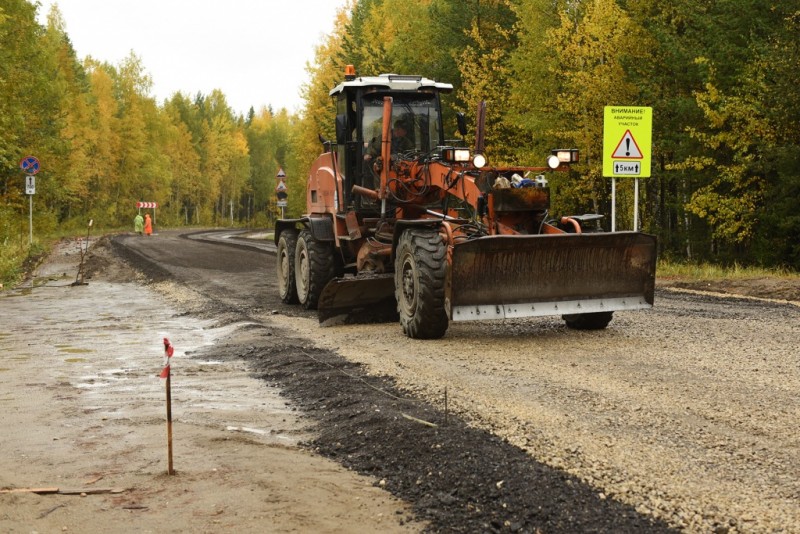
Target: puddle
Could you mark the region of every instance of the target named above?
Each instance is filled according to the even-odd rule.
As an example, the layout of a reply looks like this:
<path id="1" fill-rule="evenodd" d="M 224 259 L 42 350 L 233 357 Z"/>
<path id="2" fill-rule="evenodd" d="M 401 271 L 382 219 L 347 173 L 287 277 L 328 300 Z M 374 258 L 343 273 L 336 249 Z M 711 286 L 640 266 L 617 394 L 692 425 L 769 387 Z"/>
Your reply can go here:
<path id="1" fill-rule="evenodd" d="M 132 370 L 128 369 L 108 369 L 102 371 L 102 374 L 109 375 L 123 375 L 128 373 Z"/>
<path id="2" fill-rule="evenodd" d="M 271 432 L 265 430 L 245 427 L 226 426 L 226 430 L 231 431 L 238 431 L 243 432 L 254 433 L 262 435 L 267 435 Z"/>
<path id="3" fill-rule="evenodd" d="M 57 349 L 61 352 L 64 352 L 72 354 L 81 354 L 94 352 L 93 350 L 89 349 L 70 347 L 63 347 Z"/>
<path id="4" fill-rule="evenodd" d="M 0 322 L 4 330 L 0 340 L 0 352 L 14 355 L 1 360 L 3 376 L 10 376 L 24 384 L 35 382 L 43 387 L 73 388 L 81 394 L 64 396 L 82 413 L 86 410 L 132 421 L 155 420 L 163 416 L 165 381 L 158 377 L 164 361 L 163 337 L 169 338 L 175 350 L 171 363 L 172 400 L 174 416 L 223 430 L 228 425 L 268 440 L 280 439 L 282 443 L 300 441 L 303 425 L 289 408 L 277 388 L 270 388 L 250 376 L 245 361 L 220 357 L 213 348 L 223 339 L 233 337 L 245 324 L 229 324 L 219 327 L 214 322 L 182 314 L 157 293 L 132 283 L 93 282 L 77 291 L 52 286 L 46 290 L 25 291 L 23 299 L 0 293 Z M 277 437 L 266 429 L 279 427 L 284 435 Z M 29 365 L 28 361 L 47 362 L 43 365 Z"/>
<path id="5" fill-rule="evenodd" d="M 277 433 L 274 433 L 270 430 L 264 430 L 255 428 L 245 427 L 227 426 L 226 429 L 228 431 L 237 432 L 250 433 L 262 436 L 267 436 L 272 439 L 283 440 L 289 442 L 293 442 L 297 440 L 293 437 Z"/>
<path id="6" fill-rule="evenodd" d="M 106 387 L 128 379 L 124 377 L 110 376 L 84 376 L 86 377 L 81 377 L 80 382 L 73 384 L 77 387 L 82 389 L 91 388 Z"/>

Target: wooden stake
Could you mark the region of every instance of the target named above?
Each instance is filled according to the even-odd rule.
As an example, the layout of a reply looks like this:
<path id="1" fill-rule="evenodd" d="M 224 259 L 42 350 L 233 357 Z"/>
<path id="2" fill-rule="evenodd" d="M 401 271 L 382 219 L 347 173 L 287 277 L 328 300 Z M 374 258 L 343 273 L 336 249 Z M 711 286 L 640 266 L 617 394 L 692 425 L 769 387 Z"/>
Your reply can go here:
<path id="1" fill-rule="evenodd" d="M 171 373 L 169 367 L 167 368 L 166 385 L 166 400 L 167 422 L 168 452 L 168 475 L 174 475 L 175 473 L 173 467 L 173 449 L 172 426 L 171 399 Z"/>
<path id="2" fill-rule="evenodd" d="M 173 462 L 172 418 L 171 407 L 171 358 L 174 352 L 174 348 L 165 336 L 163 339 L 165 354 L 165 365 L 159 377 L 166 379 L 166 400 L 167 422 L 168 452 L 168 475 L 174 475 Z"/>

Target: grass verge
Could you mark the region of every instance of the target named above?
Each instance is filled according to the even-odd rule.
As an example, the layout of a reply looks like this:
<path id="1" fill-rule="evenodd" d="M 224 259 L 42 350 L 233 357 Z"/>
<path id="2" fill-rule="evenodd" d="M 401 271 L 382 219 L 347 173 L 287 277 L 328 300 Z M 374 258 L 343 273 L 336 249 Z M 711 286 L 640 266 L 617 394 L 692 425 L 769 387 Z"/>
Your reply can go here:
<path id="1" fill-rule="evenodd" d="M 16 286 L 22 279 L 25 273 L 33 269 L 38 263 L 47 253 L 50 247 L 35 241 L 32 245 L 27 239 L 17 238 L 16 239 L 6 238 L 0 245 L 0 290 Z"/>
<path id="2" fill-rule="evenodd" d="M 700 264 L 680 263 L 665 261 L 659 261 L 657 265 L 657 278 L 675 280 L 686 280 L 690 281 L 703 280 L 737 280 L 763 278 L 772 278 L 800 280 L 800 273 L 783 268 L 746 267 L 736 264 L 732 266 L 723 266 L 705 263 Z"/>

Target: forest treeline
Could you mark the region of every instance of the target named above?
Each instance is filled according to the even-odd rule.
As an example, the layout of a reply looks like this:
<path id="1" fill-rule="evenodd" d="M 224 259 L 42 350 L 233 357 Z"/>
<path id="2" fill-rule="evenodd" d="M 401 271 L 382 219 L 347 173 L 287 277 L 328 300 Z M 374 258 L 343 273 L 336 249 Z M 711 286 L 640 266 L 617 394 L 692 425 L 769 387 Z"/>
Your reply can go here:
<path id="1" fill-rule="evenodd" d="M 0 0 L 0 248 L 27 232 L 27 201 L 19 161 L 29 153 L 46 162 L 37 177 L 37 231 L 84 226 L 90 217 L 108 227 L 131 224 L 137 201 L 158 201 L 160 225 L 231 224 L 269 227 L 278 213 L 274 191 L 279 167 L 288 175 L 290 215 L 303 213 L 305 172 L 321 149 L 318 134 L 334 139 L 334 107 L 327 92 L 342 80 L 345 65 L 352 63 L 363 76 L 391 72 L 421 75 L 454 84 L 455 91 L 445 99 L 451 132 L 455 136 L 455 111 L 463 111 L 473 122 L 479 101 L 487 102 L 487 150 L 490 164 L 541 165 L 552 148 L 577 147 L 583 157 L 572 173 L 551 179 L 554 213 L 611 213 L 611 182 L 602 176 L 603 108 L 609 105 L 653 107 L 653 176 L 640 180 L 639 227 L 658 236 L 662 258 L 800 268 L 800 5 L 799 1 L 733 0 L 350 0 L 341 10 L 308 66 L 309 81 L 302 89 L 304 107 L 297 115 L 266 108 L 240 116 L 230 109 L 222 92 L 174 95 L 162 103 L 151 97 L 147 67 L 133 54 L 116 66 L 95 58 L 77 58 L 58 9 L 51 10 L 44 27 L 36 22 L 36 6 L 28 0 Z M 633 228 L 633 181 L 617 179 L 617 229 Z"/>

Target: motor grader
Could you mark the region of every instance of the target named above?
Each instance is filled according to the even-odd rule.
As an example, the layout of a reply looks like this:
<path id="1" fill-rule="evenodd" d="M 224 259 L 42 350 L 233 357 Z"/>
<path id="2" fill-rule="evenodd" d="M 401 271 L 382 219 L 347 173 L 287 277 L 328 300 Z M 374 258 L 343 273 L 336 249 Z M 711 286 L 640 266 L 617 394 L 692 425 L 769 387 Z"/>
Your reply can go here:
<path id="1" fill-rule="evenodd" d="M 336 106 L 336 140 L 330 142 L 319 136 L 325 149 L 309 170 L 306 195 L 307 209 L 303 217 L 277 220 L 275 235 L 279 291 L 282 301 L 318 310 L 321 322 L 359 309 L 368 313 L 388 303 L 399 318 L 404 333 L 411 338 L 430 339 L 443 337 L 450 322 L 560 315 L 571 329 L 599 329 L 607 327 L 614 311 L 646 309 L 653 306 L 655 274 L 656 238 L 641 232 L 599 232 L 598 215 L 551 217 L 547 173 L 567 170 L 580 157 L 577 150 L 554 150 L 544 167 L 487 165 L 484 149 L 484 105 L 479 106 L 475 149 L 445 139 L 440 94 L 452 92 L 452 85 L 414 76 L 389 74 L 360 78 L 349 65 L 343 82 L 330 91 Z M 401 151 L 391 132 L 400 123 L 408 138 Z M 461 137 L 467 132 L 463 115 L 457 115 Z"/>

